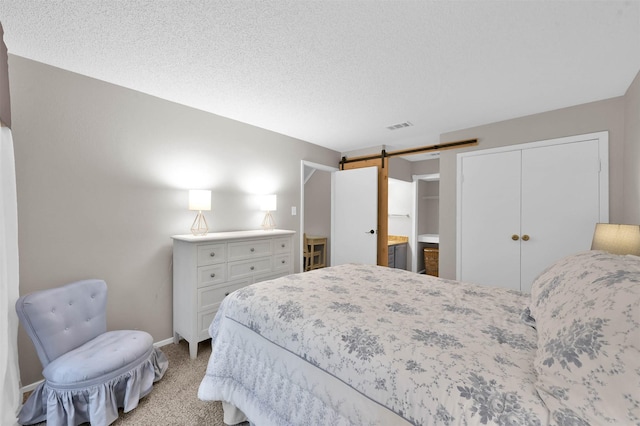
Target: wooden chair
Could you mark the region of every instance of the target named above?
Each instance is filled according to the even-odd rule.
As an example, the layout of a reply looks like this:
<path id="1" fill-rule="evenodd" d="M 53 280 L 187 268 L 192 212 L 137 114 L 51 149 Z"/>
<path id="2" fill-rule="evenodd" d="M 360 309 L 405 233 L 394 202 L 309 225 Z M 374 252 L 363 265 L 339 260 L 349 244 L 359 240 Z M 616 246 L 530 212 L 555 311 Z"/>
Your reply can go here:
<path id="1" fill-rule="evenodd" d="M 311 247 L 306 236 L 306 232 L 302 235 L 304 240 L 303 247 L 304 267 L 304 271 L 308 271 L 317 268 L 315 260 L 317 258 L 319 263 L 322 256 L 322 250 L 315 250 L 311 251 Z"/>

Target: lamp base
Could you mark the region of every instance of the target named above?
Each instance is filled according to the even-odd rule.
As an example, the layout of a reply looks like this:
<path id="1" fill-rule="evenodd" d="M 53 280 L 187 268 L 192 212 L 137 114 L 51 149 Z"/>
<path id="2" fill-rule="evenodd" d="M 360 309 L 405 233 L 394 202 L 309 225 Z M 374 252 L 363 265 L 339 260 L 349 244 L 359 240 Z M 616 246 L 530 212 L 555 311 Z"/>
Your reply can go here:
<path id="1" fill-rule="evenodd" d="M 207 234 L 209 229 L 207 224 L 206 219 L 202 213 L 202 211 L 199 211 L 191 227 L 191 233 L 195 236 L 202 236 Z"/>
<path id="2" fill-rule="evenodd" d="M 263 220 L 262 225 L 261 225 L 263 229 L 267 231 L 270 230 L 274 230 L 276 226 L 275 221 L 270 211 L 267 211 Z"/>

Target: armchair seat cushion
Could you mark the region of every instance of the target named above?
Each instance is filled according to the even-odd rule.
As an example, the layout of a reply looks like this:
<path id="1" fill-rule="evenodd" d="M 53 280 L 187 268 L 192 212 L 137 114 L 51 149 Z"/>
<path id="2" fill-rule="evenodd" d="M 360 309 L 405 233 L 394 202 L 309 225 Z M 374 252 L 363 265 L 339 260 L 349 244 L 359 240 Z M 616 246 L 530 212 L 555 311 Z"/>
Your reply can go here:
<path id="1" fill-rule="evenodd" d="M 143 331 L 131 330 L 119 330 L 104 333 L 54 360 L 43 371 L 43 375 L 51 388 L 67 389 L 91 386 L 98 383 L 102 383 L 127 372 L 147 359 L 153 350 L 153 339 L 151 335 Z"/>

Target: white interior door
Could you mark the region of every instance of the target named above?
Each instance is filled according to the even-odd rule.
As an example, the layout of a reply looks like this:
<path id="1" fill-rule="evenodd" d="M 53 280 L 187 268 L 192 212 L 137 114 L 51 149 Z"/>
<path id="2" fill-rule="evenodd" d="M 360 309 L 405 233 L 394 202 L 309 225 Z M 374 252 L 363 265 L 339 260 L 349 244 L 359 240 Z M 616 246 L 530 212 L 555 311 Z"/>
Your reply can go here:
<path id="1" fill-rule="evenodd" d="M 463 157 L 460 167 L 462 179 L 459 196 L 460 220 L 458 228 L 459 259 L 458 266 L 458 280 L 520 290 L 520 179 L 521 157 L 520 151 L 510 151 L 494 154 Z M 516 241 L 511 237 L 517 235 Z"/>
<path id="2" fill-rule="evenodd" d="M 377 264 L 377 222 L 378 200 L 378 173 L 377 166 L 357 169 L 338 171 L 332 174 L 332 228 L 331 265 L 350 263 Z"/>
<path id="3" fill-rule="evenodd" d="M 594 139 L 584 141 L 524 150 L 522 156 L 522 234 L 530 237 L 521 242 L 522 258 L 522 291 L 529 292 L 533 281 L 545 268 L 564 256 L 590 249 L 595 224 L 601 220 L 599 181 L 600 168 L 599 149 L 599 141 Z"/>

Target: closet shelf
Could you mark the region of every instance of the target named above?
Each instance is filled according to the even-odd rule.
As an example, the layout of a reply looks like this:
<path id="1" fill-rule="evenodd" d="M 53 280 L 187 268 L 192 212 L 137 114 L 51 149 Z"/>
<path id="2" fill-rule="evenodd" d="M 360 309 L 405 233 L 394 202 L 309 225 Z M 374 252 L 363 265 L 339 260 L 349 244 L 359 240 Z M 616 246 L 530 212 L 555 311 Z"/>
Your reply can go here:
<path id="1" fill-rule="evenodd" d="M 439 234 L 421 234 L 419 235 L 418 236 L 418 242 L 429 243 L 438 243 L 439 245 Z"/>

